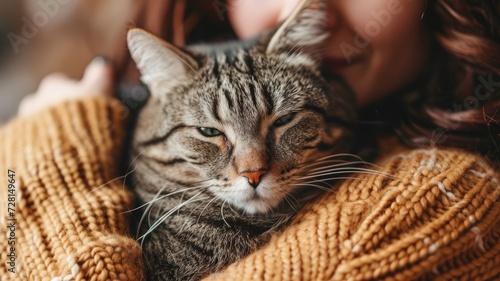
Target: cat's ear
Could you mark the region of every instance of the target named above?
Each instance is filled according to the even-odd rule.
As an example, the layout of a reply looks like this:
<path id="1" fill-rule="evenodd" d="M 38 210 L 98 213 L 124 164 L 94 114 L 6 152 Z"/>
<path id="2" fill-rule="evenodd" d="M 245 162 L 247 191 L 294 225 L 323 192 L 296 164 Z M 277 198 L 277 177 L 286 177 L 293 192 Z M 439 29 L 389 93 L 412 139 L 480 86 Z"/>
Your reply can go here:
<path id="1" fill-rule="evenodd" d="M 305 53 L 318 50 L 329 35 L 327 27 L 327 0 L 301 0 L 290 16 L 283 22 L 272 36 L 266 48 L 266 54 L 272 54 L 287 53 L 301 51 Z"/>
<path id="2" fill-rule="evenodd" d="M 174 86 L 178 82 L 187 78 L 192 73 L 196 73 L 198 65 L 195 59 L 185 52 L 173 45 L 168 43 L 161 39 L 139 28 L 135 28 L 128 31 L 127 38 L 128 47 L 132 57 L 141 73 L 141 80 L 151 88 L 161 83 L 162 88 Z M 154 96 L 154 91 L 151 92 Z"/>

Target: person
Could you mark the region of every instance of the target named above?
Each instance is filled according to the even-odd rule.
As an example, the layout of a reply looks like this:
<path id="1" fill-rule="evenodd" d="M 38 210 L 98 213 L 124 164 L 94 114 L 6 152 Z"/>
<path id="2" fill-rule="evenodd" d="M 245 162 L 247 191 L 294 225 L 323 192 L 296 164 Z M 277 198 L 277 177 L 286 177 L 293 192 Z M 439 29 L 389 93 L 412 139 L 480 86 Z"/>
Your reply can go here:
<path id="1" fill-rule="evenodd" d="M 382 122 L 395 130 L 381 137 L 380 164 L 384 173 L 345 181 L 334 186 L 336 192 L 327 194 L 301 210 L 290 226 L 274 236 L 267 245 L 219 273 L 209 276 L 206 280 L 259 279 L 291 280 L 448 279 L 494 280 L 500 276 L 499 156 L 500 128 L 500 58 L 497 51 L 500 46 L 500 1 L 472 2 L 460 0 L 413 1 L 393 0 L 359 1 L 333 1 L 329 2 L 329 27 L 331 35 L 324 49 L 325 71 L 340 74 L 356 95 L 362 117 Z M 0 166 L 18 169 L 20 194 L 19 249 L 20 276 L 45 276 L 65 278 L 88 278 L 98 273 L 105 279 L 141 280 L 140 246 L 128 235 L 126 210 L 133 208 L 130 194 L 123 190 L 117 168 L 127 126 L 127 111 L 112 98 L 114 76 L 124 80 L 136 79 L 137 74 L 127 55 L 117 54 L 115 70 L 106 60 L 96 59 L 88 67 L 81 81 L 72 81 L 61 75 L 52 75 L 43 80 L 37 92 L 23 101 L 19 109 L 19 118 L 2 128 L 0 142 L 3 151 Z M 237 37 L 249 38 L 277 25 L 291 13 L 299 0 L 230 0 L 226 2 L 201 1 L 194 5 L 188 1 L 164 1 L 159 9 L 154 1 L 147 2 L 139 14 L 149 13 L 161 16 L 136 23 L 180 45 L 186 44 L 221 32 L 205 32 L 212 27 L 230 24 Z M 207 17 L 213 25 L 205 25 L 199 16 L 176 16 L 179 11 Z M 4 263 L 0 271 L 10 281 L 9 265 Z M 166 25 L 165 14 L 174 15 Z M 193 27 L 192 18 L 198 19 L 197 27 Z"/>

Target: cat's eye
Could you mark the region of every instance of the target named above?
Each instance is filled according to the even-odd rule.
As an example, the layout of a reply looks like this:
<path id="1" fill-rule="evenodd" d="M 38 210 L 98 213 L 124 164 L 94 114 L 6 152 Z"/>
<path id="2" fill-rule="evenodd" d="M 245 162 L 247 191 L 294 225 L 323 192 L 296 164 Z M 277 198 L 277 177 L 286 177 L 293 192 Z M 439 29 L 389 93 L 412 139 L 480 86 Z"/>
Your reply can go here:
<path id="1" fill-rule="evenodd" d="M 200 133 L 206 137 L 212 137 L 219 136 L 223 134 L 222 132 L 214 128 L 199 127 L 198 130 Z"/>
<path id="2" fill-rule="evenodd" d="M 291 113 L 286 115 L 285 115 L 276 120 L 273 125 L 275 127 L 279 127 L 285 125 L 289 123 L 295 118 L 296 114 L 297 113 Z"/>

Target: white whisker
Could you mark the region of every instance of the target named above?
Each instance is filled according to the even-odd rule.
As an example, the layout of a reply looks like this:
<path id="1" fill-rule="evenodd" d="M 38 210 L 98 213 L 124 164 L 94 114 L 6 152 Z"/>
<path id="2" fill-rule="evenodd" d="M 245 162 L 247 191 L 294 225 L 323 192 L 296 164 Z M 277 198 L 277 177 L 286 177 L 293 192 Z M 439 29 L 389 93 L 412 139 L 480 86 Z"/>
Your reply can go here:
<path id="1" fill-rule="evenodd" d="M 135 171 L 135 169 L 122 176 L 117 177 L 103 184 L 88 191 L 85 195 L 87 195 L 89 193 L 96 191 L 117 180 L 124 179 L 124 181 L 122 182 L 125 182 L 125 180 L 127 176 Z M 125 188 L 124 183 L 123 183 L 123 188 Z"/>
<path id="2" fill-rule="evenodd" d="M 297 180 L 316 179 L 316 178 L 319 179 L 322 177 L 327 176 L 341 174 L 351 174 L 355 173 L 360 174 L 381 175 L 379 173 L 367 172 L 363 171 L 349 170 L 344 170 L 346 171 L 329 172 L 321 173 L 309 176 L 298 177 Z"/>
<path id="3" fill-rule="evenodd" d="M 230 227 L 229 223 L 225 220 L 223 210 L 224 206 L 226 202 L 225 199 L 223 203 L 221 206 L 221 216 L 223 220 L 226 224 L 229 228 Z"/>
<path id="4" fill-rule="evenodd" d="M 190 190 L 197 189 L 207 188 L 210 186 L 198 186 L 181 189 L 174 192 L 169 193 L 158 197 L 159 193 L 160 195 L 164 189 L 169 186 L 166 185 L 161 189 L 157 193 L 153 199 L 133 209 L 126 211 L 122 212 L 125 213 L 132 212 L 140 209 L 150 204 L 155 203 L 155 202 L 171 196 L 182 192 L 185 193 L 185 192 Z"/>
<path id="5" fill-rule="evenodd" d="M 284 223 L 286 223 L 292 216 L 288 214 L 284 215 L 281 215 L 277 221 L 267 230 L 262 234 L 266 234 L 269 233 L 273 231 Z"/>
<path id="6" fill-rule="evenodd" d="M 167 185 L 165 185 L 165 186 L 161 188 L 150 202 L 146 203 L 142 206 L 140 206 L 141 209 L 143 206 L 147 206 L 146 210 L 143 213 L 140 219 L 138 224 L 138 228 L 136 234 L 136 236 L 138 236 L 140 231 L 140 228 L 144 219 L 145 219 L 145 216 L 150 214 L 150 210 L 151 210 L 154 204 L 155 200 L 162 191 L 166 188 L 167 188 Z M 137 208 L 130 210 L 133 211 L 139 208 L 139 207 Z"/>
<path id="7" fill-rule="evenodd" d="M 316 161 L 306 162 L 298 165 L 295 167 L 302 169 L 309 169 L 309 168 L 323 165 L 327 164 L 340 163 L 347 164 L 354 163 L 348 161 L 337 159 L 328 159 L 320 161 Z"/>
<path id="8" fill-rule="evenodd" d="M 200 206 L 204 205 L 204 202 L 200 202 L 195 208 L 193 208 L 185 220 L 184 224 L 180 227 L 179 228 L 179 233 L 183 231 L 191 216 Z M 216 196 L 210 200 L 205 206 L 202 210 L 201 213 L 196 221 L 196 223 L 198 223 L 201 216 L 204 211 L 208 206 L 208 205 L 216 199 L 219 197 L 217 196 Z M 178 215 L 180 211 L 180 209 L 179 208 L 177 211 Z"/>
<path id="9" fill-rule="evenodd" d="M 306 187 L 312 187 L 317 188 L 323 191 L 329 192 L 333 192 L 333 190 L 329 188 L 322 186 L 314 184 L 314 182 L 305 182 L 307 183 L 292 184 L 293 186 Z"/>
<path id="10" fill-rule="evenodd" d="M 297 167 L 304 168 L 309 168 L 309 167 L 321 165 L 327 163 L 342 163 L 351 164 L 349 163 L 356 164 L 364 164 L 376 167 L 378 167 L 378 166 L 369 162 L 367 162 L 360 157 L 356 155 L 347 153 L 338 153 L 340 154 L 335 154 L 326 156 L 315 160 L 303 163 L 297 166 Z M 346 159 L 337 159 L 340 158 L 345 158 L 347 157 L 356 158 L 356 161 L 349 161 Z"/>
<path id="11" fill-rule="evenodd" d="M 330 155 L 317 159 L 317 161 L 321 161 L 327 159 L 342 157 L 351 157 L 363 162 L 366 162 L 359 156 L 354 154 L 346 153 L 337 153 L 339 154 L 334 154 Z"/>
<path id="12" fill-rule="evenodd" d="M 146 153 L 144 152 L 150 148 L 145 148 L 147 149 L 144 149 L 135 156 L 132 160 L 128 166 L 126 170 L 128 172 L 133 163 L 138 159 L 138 157 L 144 153 Z"/>
<path id="13" fill-rule="evenodd" d="M 330 181 L 337 180 L 358 180 L 360 181 L 364 179 L 357 177 L 338 176 L 334 177 L 330 177 L 322 179 L 315 180 L 304 182 L 296 183 L 299 185 L 307 184 L 312 183 L 326 183 Z"/>
<path id="14" fill-rule="evenodd" d="M 324 175 L 330 172 L 334 172 L 353 173 L 361 173 L 385 176 L 388 177 L 392 177 L 391 175 L 386 173 L 374 170 L 356 167 L 345 167 L 337 168 L 339 167 L 335 168 L 328 168 L 321 170 L 317 170 L 316 172 L 312 173 L 308 173 L 309 176 L 319 176 Z"/>
<path id="15" fill-rule="evenodd" d="M 166 198 L 173 195 L 183 192 L 183 194 L 187 191 L 195 189 L 204 189 L 210 187 L 208 186 L 198 186 L 181 189 L 174 192 L 169 193 L 165 195 L 158 197 L 163 191 L 167 186 L 166 184 L 165 186 L 160 189 L 154 197 L 153 199 L 146 203 L 138 207 L 131 210 L 132 211 L 140 209 L 144 207 L 144 206 L 148 206 L 147 207 L 143 213 L 139 221 L 136 236 L 138 236 L 140 231 L 141 226 L 146 216 L 147 216 L 148 220 L 148 224 L 150 225 L 150 217 L 152 209 L 155 203 L 162 199 Z"/>
<path id="16" fill-rule="evenodd" d="M 295 197 L 289 193 L 284 193 L 284 198 L 296 214 L 297 212 L 298 214 L 298 209 L 300 208 L 300 204 L 299 203 Z M 295 202 L 295 203 L 293 202 L 294 200 Z"/>
<path id="17" fill-rule="evenodd" d="M 199 221 L 199 220 L 201 217 L 203 213 L 210 204 L 215 200 L 219 199 L 220 198 L 217 194 L 217 196 L 213 196 L 215 197 L 209 201 L 205 206 L 200 213 L 196 222 L 197 224 Z"/>
<path id="18" fill-rule="evenodd" d="M 144 238 L 148 235 L 162 223 L 170 216 L 178 210 L 188 204 L 196 202 L 203 200 L 206 200 L 206 198 L 203 198 L 195 200 L 198 196 L 202 194 L 204 192 L 200 192 L 195 195 L 189 199 L 182 203 L 178 205 L 164 214 L 158 219 L 157 219 L 153 225 L 151 225 L 149 229 L 141 236 L 137 239 L 144 241 Z"/>
<path id="19" fill-rule="evenodd" d="M 337 164 L 331 165 L 327 165 L 312 169 L 307 169 L 309 173 L 310 172 L 315 172 L 315 171 L 327 169 L 337 167 L 349 166 L 352 165 L 352 167 L 355 167 L 356 164 L 361 164 L 365 162 L 356 161 L 354 162 L 348 162 Z M 321 164 L 323 164 L 322 162 Z"/>

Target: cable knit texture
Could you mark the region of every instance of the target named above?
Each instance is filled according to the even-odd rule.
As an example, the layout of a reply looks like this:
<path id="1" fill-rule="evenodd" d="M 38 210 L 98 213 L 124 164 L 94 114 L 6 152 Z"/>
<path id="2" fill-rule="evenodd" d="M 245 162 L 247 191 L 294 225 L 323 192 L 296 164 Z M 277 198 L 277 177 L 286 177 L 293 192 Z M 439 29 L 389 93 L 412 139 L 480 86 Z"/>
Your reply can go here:
<path id="1" fill-rule="evenodd" d="M 269 243 L 246 258 L 204 280 L 433 280 L 498 280 L 500 276 L 499 172 L 490 167 L 482 158 L 461 151 L 432 149 L 399 153 L 383 163 L 381 169 L 386 175 L 356 175 L 356 179 L 343 181 L 322 197 L 304 208 L 289 227 L 274 236 Z M 116 101 L 102 98 L 67 103 L 24 120 L 16 120 L 0 130 L 0 182 L 4 183 L 0 200 L 2 234 L 6 233 L 6 212 L 7 169 L 15 170 L 17 182 L 16 274 L 9 272 L 6 262 L 7 235 L 0 235 L 3 259 L 0 268 L 1 280 L 143 280 L 140 246 L 128 234 L 128 218 L 125 211 L 131 208 L 132 199 L 124 187 L 117 170 L 124 139 L 125 111 Z"/>
<path id="2" fill-rule="evenodd" d="M 118 101 L 101 98 L 66 103 L 28 118 L 15 120 L 0 130 L 0 180 L 2 184 L 1 197 L 1 232 L 0 241 L 2 258 L 0 269 L 1 280 L 48 280 L 52 281 L 75 280 L 142 280 L 141 250 L 136 241 L 127 235 L 129 231 L 127 211 L 131 209 L 133 201 L 130 193 L 126 191 L 117 173 L 125 138 L 126 112 Z M 15 247 L 16 259 L 15 273 L 8 272 L 6 224 L 8 169 L 15 171 L 16 187 L 16 243 Z"/>

